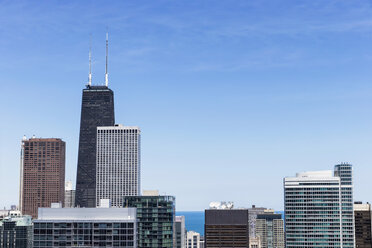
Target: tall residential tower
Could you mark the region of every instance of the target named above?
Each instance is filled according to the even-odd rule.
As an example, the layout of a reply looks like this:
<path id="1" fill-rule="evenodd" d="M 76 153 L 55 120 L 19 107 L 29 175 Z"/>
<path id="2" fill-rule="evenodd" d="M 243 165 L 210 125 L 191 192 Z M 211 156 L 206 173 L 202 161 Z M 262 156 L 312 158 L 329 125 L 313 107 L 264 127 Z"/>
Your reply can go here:
<path id="1" fill-rule="evenodd" d="M 96 205 L 99 206 L 100 199 L 110 199 L 113 207 L 123 207 L 123 196 L 136 196 L 140 194 L 140 129 L 137 127 L 131 127 L 119 125 L 114 126 L 104 127 L 97 127 L 97 150 L 96 173 Z"/>
<path id="2" fill-rule="evenodd" d="M 38 208 L 41 207 L 50 207 L 51 203 L 55 203 L 59 202 L 63 204 L 65 191 L 64 187 L 65 181 L 65 142 L 60 139 L 52 138 L 34 138 L 28 139 L 24 138 L 22 141 L 21 154 L 21 167 L 20 190 L 20 209 L 23 215 L 30 215 L 34 218 L 37 218 Z"/>

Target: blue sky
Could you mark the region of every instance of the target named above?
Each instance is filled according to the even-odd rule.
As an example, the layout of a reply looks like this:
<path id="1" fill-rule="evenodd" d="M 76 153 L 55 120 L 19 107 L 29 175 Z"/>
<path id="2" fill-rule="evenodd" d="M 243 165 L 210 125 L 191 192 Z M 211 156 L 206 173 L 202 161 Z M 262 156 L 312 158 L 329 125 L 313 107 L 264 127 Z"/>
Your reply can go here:
<path id="1" fill-rule="evenodd" d="M 372 168 L 372 3 L 365 1 L 285 1 L 278 1 L 11 1 L 0 1 L 0 82 L 1 86 L 0 109 L 0 207 L 18 203 L 20 142 L 23 135 L 42 137 L 60 137 L 67 143 L 66 178 L 75 181 L 82 89 L 87 81 L 89 34 L 92 33 L 93 71 L 93 83 L 102 83 L 104 79 L 104 59 L 106 26 L 110 31 L 109 70 L 110 87 L 115 91 L 116 123 L 141 126 L 142 134 L 142 189 L 154 189 L 177 196 L 177 210 L 203 210 L 212 201 L 234 201 L 236 206 L 256 205 L 283 209 L 282 178 L 306 170 L 332 169 L 334 164 L 346 161 L 354 164 L 355 186 L 355 200 L 372 201 L 370 193 Z"/>

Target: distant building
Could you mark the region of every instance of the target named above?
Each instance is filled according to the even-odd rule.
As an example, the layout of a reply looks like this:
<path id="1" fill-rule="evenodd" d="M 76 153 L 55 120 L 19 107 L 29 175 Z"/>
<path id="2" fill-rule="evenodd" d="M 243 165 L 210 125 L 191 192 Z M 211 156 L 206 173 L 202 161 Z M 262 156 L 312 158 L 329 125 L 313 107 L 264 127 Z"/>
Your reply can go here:
<path id="1" fill-rule="evenodd" d="M 355 229 L 355 238 L 356 248 L 372 248 L 371 231 L 371 204 L 367 203 L 368 204 L 364 204 L 361 202 L 355 202 L 354 207 Z"/>
<path id="2" fill-rule="evenodd" d="M 186 248 L 201 248 L 200 245 L 201 241 L 201 237 L 199 233 L 193 231 L 189 231 L 187 232 L 186 243 Z"/>
<path id="3" fill-rule="evenodd" d="M 247 209 L 232 209 L 233 204 L 222 204 L 222 208 L 209 209 L 205 210 L 205 248 L 242 247 L 249 247 L 249 215 Z"/>
<path id="4" fill-rule="evenodd" d="M 353 193 L 352 166 L 349 164 L 340 164 L 335 166 L 334 172 L 330 171 L 320 171 L 299 173 L 294 177 L 288 177 L 284 179 L 285 217 L 286 247 L 290 248 L 313 247 L 354 248 L 353 204 Z"/>
<path id="5" fill-rule="evenodd" d="M 75 207 L 75 190 L 74 190 L 72 185 L 72 181 L 66 181 L 65 184 L 65 196 L 64 207 L 67 208 L 71 208 Z"/>
<path id="6" fill-rule="evenodd" d="M 100 199 L 110 199 L 113 207 L 122 207 L 124 196 L 135 196 L 140 195 L 140 129 L 137 127 L 131 127 L 120 125 L 113 126 L 97 127 L 97 142 L 96 175 L 96 205 L 99 206 Z"/>
<path id="7" fill-rule="evenodd" d="M 176 216 L 175 219 L 176 244 L 176 248 L 186 248 L 186 235 L 185 220 L 185 216 Z"/>
<path id="8" fill-rule="evenodd" d="M 249 244 L 249 248 L 261 248 L 260 238 L 256 237 L 250 237 Z"/>
<path id="9" fill-rule="evenodd" d="M 39 208 L 39 212 L 38 219 L 34 220 L 34 248 L 49 247 L 123 247 L 136 248 L 136 209 L 132 208 Z"/>
<path id="10" fill-rule="evenodd" d="M 124 197 L 124 207 L 137 208 L 138 232 L 138 248 L 154 247 L 171 248 L 176 246 L 175 227 L 175 197 L 171 196 L 163 196 L 154 191 L 144 192 L 143 196 L 130 196 Z"/>
<path id="11" fill-rule="evenodd" d="M 251 208 L 248 208 L 249 216 L 249 229 L 250 237 L 254 238 L 255 237 L 256 227 L 256 219 L 258 214 L 263 214 L 266 209 L 267 208 L 261 207 L 257 207 L 254 205 L 253 204 Z"/>
<path id="12" fill-rule="evenodd" d="M 21 165 L 20 188 L 20 209 L 23 215 L 30 215 L 35 219 L 37 216 L 39 207 L 50 207 L 51 203 L 56 202 L 64 203 L 65 165 L 65 142 L 60 139 L 52 138 L 32 138 L 28 139 L 24 138 L 22 141 L 21 152 Z"/>
<path id="13" fill-rule="evenodd" d="M 259 238 L 261 248 L 285 248 L 284 222 L 282 218 L 281 214 L 275 214 L 273 210 L 267 210 L 262 214 L 258 214 L 256 221 L 256 237 Z"/>
<path id="14" fill-rule="evenodd" d="M 99 86 L 88 84 L 82 93 L 82 98 L 79 142 L 76 187 L 76 197 L 75 202 L 77 206 L 84 207 L 88 207 L 92 208 L 97 206 L 96 203 L 96 159 L 97 137 L 97 126 L 112 126 L 115 124 L 114 111 L 114 92 L 106 86 Z"/>
<path id="15" fill-rule="evenodd" d="M 200 248 L 204 248 L 205 246 L 204 236 L 200 236 L 200 240 L 199 245 L 200 243 Z"/>
<path id="16" fill-rule="evenodd" d="M 14 216 L 9 216 L 0 221 L 0 248 L 32 248 L 32 240 L 33 236 L 31 216 L 16 216 L 12 215 Z"/>

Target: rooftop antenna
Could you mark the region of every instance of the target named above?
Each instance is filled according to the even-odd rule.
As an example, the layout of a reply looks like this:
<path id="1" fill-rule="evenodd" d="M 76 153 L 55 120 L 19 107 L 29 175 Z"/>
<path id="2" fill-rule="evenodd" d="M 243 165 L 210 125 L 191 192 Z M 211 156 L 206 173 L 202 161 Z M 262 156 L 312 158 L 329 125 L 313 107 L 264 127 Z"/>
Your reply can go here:
<path id="1" fill-rule="evenodd" d="M 106 33 L 106 63 L 105 78 L 105 86 L 108 87 L 108 30 Z"/>
<path id="2" fill-rule="evenodd" d="M 91 61 L 91 49 L 92 43 L 91 45 L 92 41 L 92 36 L 90 33 L 90 37 L 89 52 L 89 72 L 88 81 L 88 85 L 91 86 L 92 82 L 92 74 L 91 70 L 92 66 Z"/>

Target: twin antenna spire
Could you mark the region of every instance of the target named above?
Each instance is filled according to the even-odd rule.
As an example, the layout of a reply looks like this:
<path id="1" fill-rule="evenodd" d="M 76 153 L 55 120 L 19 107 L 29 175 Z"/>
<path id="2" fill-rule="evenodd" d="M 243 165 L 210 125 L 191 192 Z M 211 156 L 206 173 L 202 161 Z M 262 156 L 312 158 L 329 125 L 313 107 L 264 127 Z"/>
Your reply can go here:
<path id="1" fill-rule="evenodd" d="M 92 70 L 91 51 L 91 47 L 92 39 L 90 34 L 89 56 L 89 69 L 88 82 L 88 86 L 91 86 L 92 84 Z M 105 86 L 108 87 L 108 31 L 106 34 L 106 58 L 105 75 Z"/>

